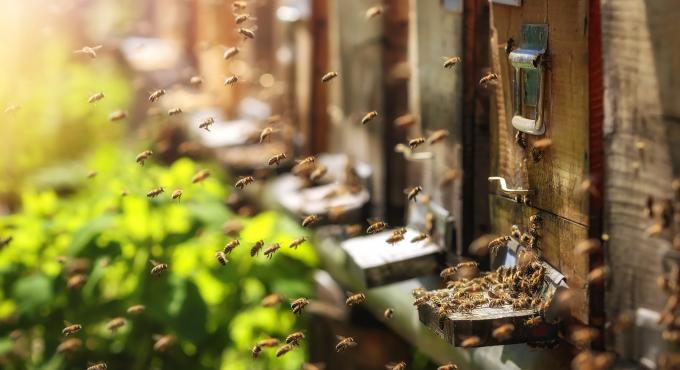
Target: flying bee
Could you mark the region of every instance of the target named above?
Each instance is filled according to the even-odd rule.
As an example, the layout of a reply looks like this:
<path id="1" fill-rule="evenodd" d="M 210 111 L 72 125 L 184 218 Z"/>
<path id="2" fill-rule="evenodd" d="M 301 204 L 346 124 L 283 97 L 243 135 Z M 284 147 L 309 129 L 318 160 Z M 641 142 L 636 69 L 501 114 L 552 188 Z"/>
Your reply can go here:
<path id="1" fill-rule="evenodd" d="M 215 257 L 219 263 L 223 266 L 227 266 L 225 265 L 229 262 L 225 255 L 226 254 L 222 251 L 217 251 L 215 255 Z"/>
<path id="2" fill-rule="evenodd" d="M 76 338 L 71 338 L 62 342 L 58 345 L 56 349 L 57 353 L 72 353 L 81 348 L 82 346 L 82 342 L 80 339 Z"/>
<path id="3" fill-rule="evenodd" d="M 368 234 L 373 234 L 384 230 L 389 225 L 385 222 L 381 221 L 375 221 L 377 222 L 372 222 L 366 230 L 367 235 Z"/>
<path id="4" fill-rule="evenodd" d="M 225 77 L 224 84 L 225 86 L 232 85 L 236 84 L 238 82 L 239 78 L 237 75 L 233 75 L 231 76 Z"/>
<path id="5" fill-rule="evenodd" d="M 403 362 L 393 363 L 388 364 L 384 367 L 389 370 L 405 370 L 407 365 L 406 364 L 406 363 L 402 361 Z"/>
<path id="6" fill-rule="evenodd" d="M 94 59 L 98 56 L 97 55 L 96 51 L 102 48 L 102 45 L 99 45 L 91 47 L 89 46 L 85 46 L 80 49 L 74 51 L 74 54 L 85 54 L 89 56 L 90 56 L 90 58 Z"/>
<path id="7" fill-rule="evenodd" d="M 411 150 L 415 149 L 422 144 L 425 143 L 426 139 L 423 137 L 419 137 L 409 140 L 408 145 L 409 146 Z"/>
<path id="8" fill-rule="evenodd" d="M 392 245 L 404 240 L 404 235 L 399 233 L 394 233 L 386 239 L 386 242 Z"/>
<path id="9" fill-rule="evenodd" d="M 504 341 L 508 339 L 512 336 L 512 334 L 515 329 L 514 325 L 510 323 L 506 323 L 498 327 L 493 330 L 492 335 L 496 340 L 500 341 Z"/>
<path id="10" fill-rule="evenodd" d="M 104 362 L 97 362 L 99 363 L 95 363 L 87 367 L 86 370 L 107 370 L 108 368 L 106 363 Z"/>
<path id="11" fill-rule="evenodd" d="M 316 215 L 308 215 L 310 216 L 306 216 L 302 221 L 301 225 L 304 227 L 309 227 L 315 224 L 316 223 L 320 220 L 320 216 Z"/>
<path id="12" fill-rule="evenodd" d="M 279 294 L 277 293 L 273 293 L 266 296 L 262 299 L 261 304 L 264 307 L 271 307 L 279 305 L 283 301 L 283 297 Z"/>
<path id="13" fill-rule="evenodd" d="M 247 9 L 248 2 L 246 1 L 233 1 L 232 4 L 232 6 L 235 11 Z"/>
<path id="14" fill-rule="evenodd" d="M 112 332 L 114 332 L 120 328 L 125 325 L 126 322 L 124 318 L 120 317 L 118 317 L 111 319 L 107 324 L 107 329 L 108 329 Z"/>
<path id="15" fill-rule="evenodd" d="M 588 282 L 592 284 L 599 284 L 603 283 L 608 274 L 608 268 L 605 266 L 601 266 L 591 270 L 588 274 L 587 277 Z"/>
<path id="16" fill-rule="evenodd" d="M 396 234 L 405 235 L 407 233 L 407 229 L 404 227 L 400 227 L 400 228 L 393 230 L 393 235 L 398 235 Z"/>
<path id="17" fill-rule="evenodd" d="M 263 254 L 264 254 L 264 256 L 271 260 L 273 256 L 281 247 L 279 243 L 274 243 L 265 250 Z"/>
<path id="18" fill-rule="evenodd" d="M 305 298 L 302 297 L 295 300 L 291 303 L 291 308 L 294 314 L 299 315 L 300 315 L 305 307 L 309 304 L 309 300 Z"/>
<path id="19" fill-rule="evenodd" d="M 252 358 L 256 358 L 259 357 L 260 352 L 261 354 L 262 349 L 260 346 L 256 345 L 251 349 L 251 352 Z"/>
<path id="20" fill-rule="evenodd" d="M 479 346 L 480 343 L 481 345 L 481 340 L 479 337 L 475 336 L 470 336 L 461 341 L 461 346 L 464 347 L 474 347 Z"/>
<path id="21" fill-rule="evenodd" d="M 459 57 L 444 57 L 445 61 L 444 60 L 443 67 L 446 69 L 450 69 L 456 65 L 461 62 L 462 59 Z"/>
<path id="22" fill-rule="evenodd" d="M 301 237 L 294 240 L 289 244 L 289 248 L 296 249 L 305 242 L 307 241 L 307 238 L 305 237 Z"/>
<path id="23" fill-rule="evenodd" d="M 259 139 L 259 143 L 263 143 L 265 140 L 269 139 L 271 135 L 274 131 L 273 128 L 269 127 L 266 127 L 261 131 Z"/>
<path id="24" fill-rule="evenodd" d="M 95 103 L 103 99 L 105 96 L 103 92 L 97 92 L 89 97 L 88 99 L 88 103 Z"/>
<path id="25" fill-rule="evenodd" d="M 65 323 L 67 326 L 63 328 L 62 333 L 64 336 L 68 336 L 75 333 L 79 332 L 82 328 L 82 325 L 78 324 L 73 324 L 66 322 Z"/>
<path id="26" fill-rule="evenodd" d="M 294 349 L 294 346 L 290 344 L 285 344 L 277 349 L 276 353 L 276 357 L 280 357 L 284 355 Z"/>
<path id="27" fill-rule="evenodd" d="M 445 188 L 443 187 L 451 186 L 454 182 L 456 180 L 460 177 L 460 173 L 458 170 L 452 169 L 448 169 L 442 174 L 442 178 L 440 181 L 440 187 Z"/>
<path id="28" fill-rule="evenodd" d="M 417 200 L 417 195 L 421 193 L 423 189 L 422 188 L 421 186 L 416 186 L 410 189 L 407 189 L 406 194 L 407 192 L 407 198 L 410 202 L 412 199 L 415 203 Z"/>
<path id="29" fill-rule="evenodd" d="M 248 20 L 253 20 L 257 19 L 253 17 L 248 14 L 236 14 L 235 17 L 235 22 L 236 24 L 240 24 L 245 22 Z"/>
<path id="30" fill-rule="evenodd" d="M 199 76 L 192 76 L 189 81 L 190 84 L 194 86 L 197 86 L 202 84 L 203 83 L 203 79 Z"/>
<path id="31" fill-rule="evenodd" d="M 151 275 L 156 276 L 158 276 L 164 272 L 168 269 L 168 265 L 164 263 L 159 263 L 153 260 L 150 260 L 151 265 L 153 266 L 151 270 L 150 271 Z"/>
<path id="32" fill-rule="evenodd" d="M 479 83 L 480 85 L 485 87 L 489 84 L 498 80 L 498 75 L 494 73 L 490 73 L 491 72 L 488 73 L 480 79 Z"/>
<path id="33" fill-rule="evenodd" d="M 287 344 L 296 345 L 303 339 L 305 339 L 305 337 L 304 333 L 300 331 L 301 332 L 295 332 L 291 334 L 286 337 L 285 341 Z"/>
<path id="34" fill-rule="evenodd" d="M 413 237 L 410 241 L 412 243 L 416 243 L 424 240 L 428 238 L 428 235 L 425 233 L 419 233 L 419 234 Z"/>
<path id="35" fill-rule="evenodd" d="M 281 153 L 277 154 L 273 155 L 275 156 L 270 157 L 268 161 L 268 165 L 274 165 L 279 166 L 280 162 L 287 158 L 286 154 L 284 153 Z"/>
<path id="36" fill-rule="evenodd" d="M 244 28 L 239 28 L 238 31 L 239 34 L 243 35 L 245 39 L 254 39 L 255 37 L 255 33 L 254 29 Z"/>
<path id="37" fill-rule="evenodd" d="M 98 173 L 96 172 L 98 171 L 91 171 L 85 176 L 89 179 L 92 179 L 96 177 Z"/>
<path id="38" fill-rule="evenodd" d="M 111 112 L 108 117 L 109 121 L 112 122 L 113 122 L 125 119 L 127 117 L 127 113 L 125 111 L 121 110 L 116 110 L 118 111 Z"/>
<path id="39" fill-rule="evenodd" d="M 368 8 L 365 13 L 365 16 L 367 20 L 371 19 L 377 16 L 382 14 L 384 10 L 382 6 L 375 6 Z"/>
<path id="40" fill-rule="evenodd" d="M 210 126 L 214 124 L 215 123 L 215 119 L 212 117 L 206 117 L 200 122 L 198 127 L 205 130 L 209 132 L 210 130 Z"/>
<path id="41" fill-rule="evenodd" d="M 235 239 L 226 244 L 223 249 L 223 253 L 226 254 L 230 254 L 236 247 L 240 245 L 240 244 L 239 240 Z"/>
<path id="42" fill-rule="evenodd" d="M 162 336 L 155 336 L 156 341 L 155 342 L 153 346 L 154 351 L 159 352 L 164 352 L 171 346 L 175 343 L 176 339 L 177 338 L 173 335 L 166 335 Z"/>
<path id="43" fill-rule="evenodd" d="M 318 165 L 311 173 L 309 177 L 311 181 L 317 181 L 326 175 L 327 171 L 328 171 L 327 167 L 323 165 Z"/>
<path id="44" fill-rule="evenodd" d="M 67 287 L 70 289 L 80 289 L 87 281 L 87 276 L 83 274 L 76 274 L 72 276 L 67 280 Z"/>
<path id="45" fill-rule="evenodd" d="M 593 253 L 600 249 L 600 243 L 598 239 L 586 239 L 584 240 L 580 240 L 576 245 L 574 249 L 574 253 L 578 255 L 585 255 Z"/>
<path id="46" fill-rule="evenodd" d="M 355 294 L 351 294 L 346 300 L 346 305 L 350 307 L 354 305 L 359 304 L 365 301 L 366 297 L 363 293 L 357 293 Z"/>
<path id="47" fill-rule="evenodd" d="M 354 347 L 358 345 L 358 343 L 351 337 L 347 337 L 337 336 L 339 340 L 335 347 L 337 353 L 338 352 L 342 352 L 346 350 Z"/>
<path id="48" fill-rule="evenodd" d="M 391 308 L 387 308 L 384 312 L 383 314 L 384 318 L 388 320 L 392 318 L 394 315 L 394 309 Z"/>
<path id="49" fill-rule="evenodd" d="M 336 72 L 331 71 L 323 75 L 321 79 L 322 83 L 326 83 L 337 77 L 338 77 L 338 73 Z"/>
<path id="50" fill-rule="evenodd" d="M 177 115 L 183 113 L 182 109 L 178 107 L 174 107 L 176 108 L 170 108 L 168 111 L 168 115 L 171 116 Z"/>
<path id="51" fill-rule="evenodd" d="M 145 306 L 143 305 L 132 305 L 134 306 L 130 306 L 126 311 L 127 313 L 132 315 L 136 315 L 140 314 L 145 311 Z"/>
<path id="52" fill-rule="evenodd" d="M 525 322 L 524 322 L 526 326 L 531 327 L 535 326 L 539 324 L 543 321 L 543 317 L 538 315 L 536 315 L 525 320 Z"/>
<path id="53" fill-rule="evenodd" d="M 176 200 L 175 199 L 179 201 L 180 200 L 183 193 L 184 192 L 180 189 L 175 189 L 171 194 L 171 199 L 174 200 Z"/>
<path id="54" fill-rule="evenodd" d="M 416 123 L 416 118 L 413 114 L 407 113 L 396 118 L 393 122 L 394 125 L 399 128 L 404 129 L 410 127 Z"/>
<path id="55" fill-rule="evenodd" d="M 316 159 L 314 156 L 310 156 L 303 158 L 304 159 L 298 161 L 296 166 L 301 167 L 305 166 L 312 165 L 315 163 Z"/>
<path id="56" fill-rule="evenodd" d="M 440 142 L 449 136 L 449 131 L 447 130 L 442 129 L 434 131 L 430 136 L 429 136 L 427 140 L 431 146 L 432 145 Z"/>
<path id="57" fill-rule="evenodd" d="M 146 194 L 148 198 L 154 198 L 164 192 L 164 188 L 163 187 L 160 187 L 153 189 Z"/>
<path id="58" fill-rule="evenodd" d="M 253 257 L 259 254 L 259 252 L 262 248 L 264 245 L 264 241 L 262 240 L 257 240 L 259 241 L 255 242 L 253 246 L 251 247 L 250 252 L 251 257 Z"/>
<path id="59" fill-rule="evenodd" d="M 257 343 L 257 346 L 264 348 L 272 348 L 278 345 L 280 342 L 278 339 L 274 338 L 269 338 L 261 340 Z"/>
<path id="60" fill-rule="evenodd" d="M 458 365 L 452 363 L 448 363 L 444 365 L 438 367 L 437 370 L 457 370 L 459 369 Z"/>
<path id="61" fill-rule="evenodd" d="M 192 178 L 192 183 L 198 183 L 203 181 L 209 177 L 210 176 L 210 172 L 206 169 L 200 169 Z"/>
<path id="62" fill-rule="evenodd" d="M 136 162 L 143 166 L 145 162 L 153 153 L 151 150 L 145 150 L 137 155 L 136 160 Z"/>
<path id="63" fill-rule="evenodd" d="M 158 101 L 164 94 L 165 96 L 166 91 L 165 89 L 160 89 L 151 93 L 148 99 L 151 103 Z"/>
<path id="64" fill-rule="evenodd" d="M 235 187 L 236 188 L 240 190 L 244 189 L 245 187 L 246 186 L 254 182 L 254 177 L 252 176 L 244 176 L 246 177 L 242 177 L 236 182 Z"/>
<path id="65" fill-rule="evenodd" d="M 376 111 L 372 111 L 367 113 L 366 113 L 361 120 L 361 122 L 364 126 L 366 124 L 378 116 L 378 112 Z"/>

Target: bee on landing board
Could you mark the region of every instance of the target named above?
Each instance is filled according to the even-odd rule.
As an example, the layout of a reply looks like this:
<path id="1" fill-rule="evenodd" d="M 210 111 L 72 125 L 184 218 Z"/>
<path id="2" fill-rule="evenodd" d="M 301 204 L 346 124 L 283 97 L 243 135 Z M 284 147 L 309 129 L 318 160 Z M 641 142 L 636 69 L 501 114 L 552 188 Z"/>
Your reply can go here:
<path id="1" fill-rule="evenodd" d="M 152 269 L 150 271 L 151 275 L 156 276 L 158 276 L 167 270 L 169 266 L 168 265 L 163 263 L 159 263 L 153 260 L 149 260 L 150 264 L 152 265 Z"/>
<path id="2" fill-rule="evenodd" d="M 158 101 L 166 92 L 167 91 L 163 89 L 159 89 L 151 93 L 148 99 L 151 103 Z"/>
<path id="3" fill-rule="evenodd" d="M 419 233 L 419 234 L 413 237 L 410 241 L 412 243 L 416 243 L 424 240 L 428 238 L 428 235 L 425 233 Z"/>
<path id="4" fill-rule="evenodd" d="M 393 233 L 391 236 L 386 239 L 386 242 L 389 244 L 393 245 L 399 242 L 404 240 L 404 234 L 398 233 Z"/>
<path id="5" fill-rule="evenodd" d="M 338 73 L 332 71 L 323 75 L 321 79 L 322 83 L 326 83 L 332 80 L 337 77 L 338 77 Z"/>

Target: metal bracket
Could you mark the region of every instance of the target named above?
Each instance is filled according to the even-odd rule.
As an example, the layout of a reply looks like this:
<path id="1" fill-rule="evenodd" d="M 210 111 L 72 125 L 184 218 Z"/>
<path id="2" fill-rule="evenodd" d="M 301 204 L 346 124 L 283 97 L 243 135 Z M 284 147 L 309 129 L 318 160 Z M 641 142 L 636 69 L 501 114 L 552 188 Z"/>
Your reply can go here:
<path id="1" fill-rule="evenodd" d="M 534 190 L 529 189 L 515 188 L 517 189 L 508 188 L 506 180 L 502 177 L 496 177 L 489 177 L 488 179 L 490 182 L 497 181 L 500 183 L 500 187 L 502 191 L 508 194 L 515 195 L 528 195 L 534 193 Z"/>
<path id="2" fill-rule="evenodd" d="M 544 24 L 525 24 L 522 28 L 522 38 L 520 47 L 509 54 L 509 60 L 515 70 L 515 75 L 513 83 L 513 112 L 512 124 L 517 130 L 534 135 L 543 135 L 545 130 L 543 111 L 543 99 L 545 84 L 545 68 L 542 62 L 542 56 L 546 53 L 548 38 L 548 26 Z M 528 118 L 522 107 L 534 107 L 534 118 Z"/>
<path id="3" fill-rule="evenodd" d="M 404 157 L 407 161 L 425 161 L 434 159 L 434 154 L 431 152 L 415 152 L 407 146 L 401 143 L 395 145 L 394 151 L 397 153 L 402 153 Z"/>

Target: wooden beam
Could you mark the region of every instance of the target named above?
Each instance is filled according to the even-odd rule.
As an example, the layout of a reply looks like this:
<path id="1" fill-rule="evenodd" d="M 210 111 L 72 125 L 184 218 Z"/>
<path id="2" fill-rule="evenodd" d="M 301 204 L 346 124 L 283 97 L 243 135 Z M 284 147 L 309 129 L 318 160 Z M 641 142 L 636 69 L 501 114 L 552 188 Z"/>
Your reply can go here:
<path id="1" fill-rule="evenodd" d="M 329 28 L 328 24 L 329 10 L 328 0 L 317 0 L 312 2 L 310 31 L 312 35 L 312 67 L 310 121 L 309 143 L 309 151 L 313 154 L 317 154 L 328 150 L 328 139 L 330 134 L 328 114 L 327 115 L 328 105 L 327 86 L 324 86 L 320 78 L 329 71 Z"/>

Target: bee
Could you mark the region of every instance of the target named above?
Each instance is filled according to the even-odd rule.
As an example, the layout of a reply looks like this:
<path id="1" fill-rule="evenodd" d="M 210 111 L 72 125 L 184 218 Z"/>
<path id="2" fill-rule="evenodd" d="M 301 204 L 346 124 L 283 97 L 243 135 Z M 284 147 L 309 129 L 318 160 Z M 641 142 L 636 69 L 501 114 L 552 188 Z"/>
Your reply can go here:
<path id="1" fill-rule="evenodd" d="M 552 146 L 552 140 L 549 138 L 544 138 L 539 140 L 538 140 L 533 143 L 532 154 L 532 155 L 537 156 L 539 156 L 539 160 L 541 155 L 542 157 L 542 152 L 546 150 L 550 147 Z M 539 153 L 534 153 L 534 151 L 538 152 Z M 534 159 L 537 161 L 535 157 Z"/>
<path id="2" fill-rule="evenodd" d="M 197 86 L 202 84 L 203 83 L 203 79 L 199 76 L 192 76 L 189 81 L 190 84 L 194 86 Z"/>
<path id="3" fill-rule="evenodd" d="M 490 73 L 491 72 L 488 73 L 480 79 L 479 83 L 480 85 L 485 87 L 490 83 L 494 82 L 498 80 L 498 75 L 494 73 Z"/>
<path id="4" fill-rule="evenodd" d="M 290 344 L 285 344 L 277 349 L 276 353 L 276 357 L 280 357 L 284 355 L 294 349 L 294 346 Z"/>
<path id="5" fill-rule="evenodd" d="M 430 296 L 426 294 L 416 298 L 413 304 L 414 306 L 418 307 L 430 302 L 431 298 Z"/>
<path id="6" fill-rule="evenodd" d="M 235 11 L 240 10 L 246 9 L 248 4 L 248 2 L 246 1 L 233 1 L 232 6 Z"/>
<path id="7" fill-rule="evenodd" d="M 512 307 L 514 310 L 518 310 L 527 309 L 530 305 L 530 300 L 526 297 L 522 297 L 515 299 L 512 303 Z"/>
<path id="8" fill-rule="evenodd" d="M 388 320 L 392 318 L 394 315 L 394 309 L 391 308 L 387 308 L 384 312 L 383 314 L 384 318 Z"/>
<path id="9" fill-rule="evenodd" d="M 363 117 L 361 121 L 362 124 L 365 125 L 379 115 L 377 111 L 372 111 L 367 113 L 363 116 Z"/>
<path id="10" fill-rule="evenodd" d="M 251 352 L 252 358 L 256 358 L 259 357 L 260 352 L 261 354 L 262 349 L 260 346 L 256 345 L 251 349 Z"/>
<path id="11" fill-rule="evenodd" d="M 251 247 L 250 252 L 251 257 L 253 257 L 259 254 L 259 252 L 262 248 L 264 246 L 264 242 L 263 240 L 259 240 Z"/>
<path id="12" fill-rule="evenodd" d="M 298 161 L 297 166 L 300 167 L 311 165 L 315 163 L 316 159 L 314 156 L 309 156 L 305 158 L 302 158 L 304 159 Z"/>
<path id="13" fill-rule="evenodd" d="M 393 233 L 391 236 L 386 239 L 386 242 L 392 245 L 404 240 L 404 235 L 400 233 Z"/>
<path id="14" fill-rule="evenodd" d="M 89 56 L 90 56 L 90 58 L 94 59 L 98 56 L 97 55 L 96 51 L 102 48 L 102 45 L 97 45 L 92 47 L 88 46 L 84 46 L 80 49 L 74 51 L 74 54 L 85 54 Z"/>
<path id="15" fill-rule="evenodd" d="M 425 233 L 420 233 L 414 237 L 409 241 L 412 243 L 416 243 L 424 240 L 428 238 L 428 235 Z"/>
<path id="16" fill-rule="evenodd" d="M 279 294 L 278 293 L 274 293 L 266 296 L 262 299 L 261 304 L 264 307 L 271 307 L 279 305 L 283 301 L 283 297 Z"/>
<path id="17" fill-rule="evenodd" d="M 246 177 L 242 177 L 236 182 L 235 187 L 236 188 L 240 190 L 244 189 L 245 187 L 246 186 L 254 182 L 254 177 L 252 176 L 244 176 Z"/>
<path id="18" fill-rule="evenodd" d="M 246 21 L 250 19 L 254 20 L 257 18 L 252 17 L 248 14 L 236 14 L 235 17 L 235 23 L 238 24 L 244 23 Z"/>
<path id="19" fill-rule="evenodd" d="M 94 103 L 99 101 L 103 99 L 105 96 L 103 92 L 97 92 L 89 97 L 88 99 L 88 103 Z"/>
<path id="20" fill-rule="evenodd" d="M 239 240 L 234 239 L 226 244 L 223 249 L 223 253 L 226 254 L 230 254 L 236 247 L 240 245 L 240 244 Z"/>
<path id="21" fill-rule="evenodd" d="M 77 274 L 70 277 L 69 278 L 67 282 L 67 287 L 70 289 L 80 289 L 87 281 L 87 276 L 83 274 Z"/>
<path id="22" fill-rule="evenodd" d="M 165 96 L 166 91 L 165 89 L 160 89 L 151 93 L 148 99 L 151 103 L 158 101 L 164 94 Z"/>
<path id="23" fill-rule="evenodd" d="M 456 170 L 452 169 L 449 169 L 444 172 L 441 177 L 443 178 L 440 181 L 440 187 L 445 188 L 443 187 L 451 186 L 454 182 L 454 181 L 460 177 L 460 172 Z"/>
<path id="24" fill-rule="evenodd" d="M 327 174 L 327 170 L 328 170 L 326 166 L 320 165 L 319 165 L 311 172 L 310 177 L 309 177 L 311 181 L 317 181 Z"/>
<path id="25" fill-rule="evenodd" d="M 238 33 L 244 36 L 244 38 L 249 39 L 254 39 L 255 37 L 255 31 L 254 29 L 244 28 L 239 28 L 238 31 Z"/>
<path id="26" fill-rule="evenodd" d="M 322 83 L 326 83 L 332 80 L 337 77 L 338 77 L 338 73 L 336 72 L 331 71 L 323 75 L 321 79 Z"/>
<path id="27" fill-rule="evenodd" d="M 87 367 L 86 370 L 107 370 L 107 364 L 104 362 L 97 362 L 99 363 L 95 363 Z"/>
<path id="28" fill-rule="evenodd" d="M 153 346 L 154 351 L 159 352 L 164 352 L 171 346 L 175 343 L 176 339 L 177 338 L 173 335 L 166 335 L 162 336 L 155 336 L 156 341 L 155 342 Z"/>
<path id="29" fill-rule="evenodd" d="M 440 142 L 449 136 L 449 131 L 447 130 L 442 129 L 434 131 L 430 136 L 429 136 L 427 140 L 431 146 L 432 145 Z"/>
<path id="30" fill-rule="evenodd" d="M 116 110 L 118 111 L 111 112 L 108 117 L 109 121 L 112 122 L 118 121 L 126 118 L 127 117 L 127 113 L 125 111 L 121 110 Z"/>
<path id="31" fill-rule="evenodd" d="M 405 370 L 407 365 L 406 364 L 406 363 L 402 361 L 403 362 L 393 363 L 388 364 L 384 367 L 389 370 Z"/>
<path id="32" fill-rule="evenodd" d="M 346 305 L 350 307 L 354 305 L 359 304 L 365 301 L 366 297 L 363 293 L 357 293 L 355 294 L 351 294 L 346 300 Z"/>
<path id="33" fill-rule="evenodd" d="M 124 326 L 126 322 L 124 318 L 120 317 L 118 317 L 111 319 L 107 324 L 107 329 L 108 329 L 112 332 L 113 332 Z"/>
<path id="34" fill-rule="evenodd" d="M 145 306 L 143 305 L 132 305 L 134 306 L 130 306 L 126 311 L 128 314 L 135 315 L 140 314 L 145 311 Z"/>
<path id="35" fill-rule="evenodd" d="M 587 239 L 583 240 L 580 240 L 576 245 L 574 249 L 574 253 L 578 255 L 584 255 L 594 253 L 600 249 L 600 244 L 599 240 L 595 239 Z"/>
<path id="36" fill-rule="evenodd" d="M 508 339 L 512 336 L 512 334 L 515 329 L 514 325 L 510 323 L 507 323 L 500 326 L 493 330 L 492 335 L 496 340 L 500 341 L 504 341 Z"/>
<path id="37" fill-rule="evenodd" d="M 309 227 L 315 224 L 316 223 L 320 220 L 320 216 L 316 215 L 308 215 L 310 216 L 306 216 L 302 221 L 301 225 L 304 227 Z"/>
<path id="38" fill-rule="evenodd" d="M 192 178 L 192 183 L 198 183 L 203 181 L 209 177 L 210 176 L 210 172 L 206 169 L 200 169 Z"/>
<path id="39" fill-rule="evenodd" d="M 157 188 L 153 189 L 146 194 L 148 198 L 154 198 L 164 192 L 164 188 L 162 187 Z"/>
<path id="40" fill-rule="evenodd" d="M 258 347 L 267 348 L 271 348 L 277 346 L 280 342 L 278 339 L 274 338 L 269 338 L 261 340 L 256 344 Z"/>
<path id="41" fill-rule="evenodd" d="M 153 153 L 151 150 L 145 150 L 137 155 L 136 160 L 136 162 L 143 166 L 145 162 Z"/>
<path id="42" fill-rule="evenodd" d="M 284 153 L 281 153 L 277 154 L 273 155 L 275 156 L 270 157 L 268 161 L 268 165 L 274 165 L 279 166 L 280 162 L 287 158 L 286 154 Z"/>
<path id="43" fill-rule="evenodd" d="M 294 314 L 299 315 L 300 315 L 305 307 L 309 304 L 309 300 L 305 298 L 302 297 L 295 300 L 291 303 L 291 308 Z"/>
<path id="44" fill-rule="evenodd" d="M 346 337 L 338 336 L 339 342 L 335 345 L 336 352 L 342 352 L 346 350 L 354 347 L 358 345 L 358 343 L 351 337 Z"/>
<path id="45" fill-rule="evenodd" d="M 456 65 L 461 62 L 462 59 L 459 57 L 444 57 L 445 61 L 444 60 L 443 67 L 446 69 L 450 69 Z"/>
<path id="46" fill-rule="evenodd" d="M 226 254 L 222 251 L 217 251 L 215 255 L 215 257 L 219 263 L 223 266 L 227 266 L 225 265 L 229 262 L 225 255 Z"/>
<path id="47" fill-rule="evenodd" d="M 410 189 L 407 189 L 406 194 L 407 192 L 407 198 L 410 202 L 412 199 L 415 203 L 417 200 L 417 195 L 422 192 L 422 187 L 420 186 L 416 186 Z"/>
<path id="48" fill-rule="evenodd" d="M 170 116 L 177 115 L 183 113 L 182 109 L 178 107 L 176 107 L 168 110 L 168 115 Z"/>
<path id="49" fill-rule="evenodd" d="M 151 275 L 156 276 L 158 276 L 164 272 L 168 269 L 168 265 L 163 263 L 159 263 L 153 260 L 150 260 L 150 264 L 151 263 L 153 267 L 150 271 Z"/>
<path id="50" fill-rule="evenodd" d="M 605 266 L 601 266 L 591 270 L 588 274 L 587 277 L 588 282 L 592 284 L 599 284 L 603 283 L 605 279 L 608 274 L 608 268 Z"/>
<path id="51" fill-rule="evenodd" d="M 79 332 L 82 328 L 82 325 L 78 324 L 73 324 L 66 322 L 65 323 L 67 326 L 63 328 L 62 333 L 64 336 L 68 336 L 75 333 Z"/>
<path id="52" fill-rule="evenodd" d="M 375 221 L 377 222 L 372 222 L 369 226 L 366 231 L 367 234 L 373 234 L 384 230 L 388 226 L 386 222 L 380 221 Z"/>
<path id="53" fill-rule="evenodd" d="M 175 189 L 171 194 L 171 199 L 173 200 L 177 199 L 178 201 L 180 200 L 183 193 L 184 192 L 180 189 Z"/>
<path id="54" fill-rule="evenodd" d="M 287 344 L 296 345 L 303 339 L 305 339 L 305 336 L 303 332 L 294 332 L 286 337 L 285 341 Z"/>
<path id="55" fill-rule="evenodd" d="M 279 250 L 280 248 L 280 244 L 278 243 L 274 243 L 265 250 L 263 254 L 269 259 L 271 260 L 275 252 Z"/>
<path id="56" fill-rule="evenodd" d="M 481 344 L 481 340 L 479 337 L 475 336 L 470 336 L 461 341 L 461 346 L 464 347 L 475 347 L 480 345 Z"/>
<path id="57" fill-rule="evenodd" d="M 382 6 L 375 6 L 368 8 L 365 13 L 365 16 L 367 20 L 375 17 L 382 14 L 384 10 Z"/>
<path id="58" fill-rule="evenodd" d="M 289 244 L 289 248 L 296 249 L 302 244 L 307 241 L 307 238 L 305 237 L 301 237 L 294 240 Z"/>
<path id="59" fill-rule="evenodd" d="M 212 117 L 206 117 L 206 118 L 202 120 L 199 124 L 199 128 L 204 129 L 209 132 L 210 131 L 209 127 L 215 123 L 215 119 Z"/>
<path id="60" fill-rule="evenodd" d="M 412 150 L 416 148 L 422 144 L 425 143 L 426 139 L 423 137 L 419 137 L 409 140 L 408 145 L 410 148 Z"/>
<path id="61" fill-rule="evenodd" d="M 535 326 L 539 324 L 543 321 L 543 317 L 541 316 L 536 315 L 525 320 L 525 322 L 524 322 L 526 326 L 531 327 Z"/>
<path id="62" fill-rule="evenodd" d="M 493 251 L 505 245 L 511 238 L 508 236 L 503 236 L 495 239 L 490 242 L 489 242 L 488 246 L 489 250 Z"/>
<path id="63" fill-rule="evenodd" d="M 346 225 L 343 230 L 345 234 L 350 237 L 355 236 L 361 233 L 362 227 L 360 224 L 353 224 L 351 225 Z"/>
<path id="64" fill-rule="evenodd" d="M 393 122 L 394 125 L 399 128 L 404 129 L 410 127 L 416 123 L 416 118 L 413 114 L 407 113 L 396 118 Z"/>
<path id="65" fill-rule="evenodd" d="M 259 139 L 259 143 L 262 143 L 269 138 L 271 137 L 269 136 L 273 133 L 273 129 L 270 127 L 266 127 L 261 131 Z"/>
<path id="66" fill-rule="evenodd" d="M 459 369 L 458 365 L 452 363 L 448 363 L 444 365 L 438 367 L 437 370 L 457 370 Z"/>
<path id="67" fill-rule="evenodd" d="M 511 237 L 518 240 L 521 238 L 522 234 L 520 229 L 518 225 L 512 225 L 511 230 Z"/>
<path id="68" fill-rule="evenodd" d="M 488 303 L 489 307 L 503 307 L 505 304 L 505 300 L 501 298 L 494 298 L 488 301 L 490 302 Z"/>
<path id="69" fill-rule="evenodd" d="M 56 349 L 57 353 L 72 353 L 81 348 L 82 346 L 82 342 L 80 339 L 76 338 L 71 338 L 62 342 L 58 345 Z"/>
<path id="70" fill-rule="evenodd" d="M 238 82 L 239 78 L 237 75 L 231 75 L 233 76 L 229 76 L 225 77 L 224 84 L 225 86 L 232 85 L 236 84 Z"/>

